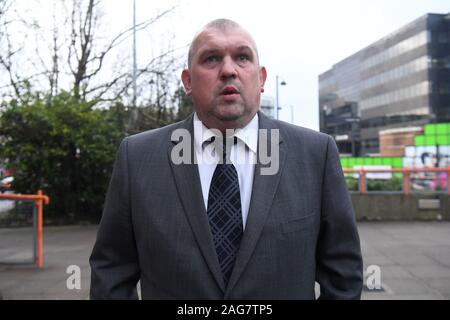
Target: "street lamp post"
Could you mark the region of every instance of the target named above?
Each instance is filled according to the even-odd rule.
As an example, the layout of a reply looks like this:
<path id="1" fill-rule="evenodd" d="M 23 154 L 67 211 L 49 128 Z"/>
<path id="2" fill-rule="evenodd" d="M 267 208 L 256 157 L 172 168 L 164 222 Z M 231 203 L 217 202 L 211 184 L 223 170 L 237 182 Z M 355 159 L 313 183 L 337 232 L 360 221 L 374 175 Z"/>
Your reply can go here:
<path id="1" fill-rule="evenodd" d="M 132 76 L 133 96 L 133 107 L 136 107 L 137 87 L 136 83 L 137 71 L 137 61 L 136 54 L 137 56 L 136 49 L 136 0 L 134 0 L 133 3 L 133 71 Z"/>
<path id="2" fill-rule="evenodd" d="M 286 82 L 282 80 L 280 84 L 279 81 L 279 77 L 280 76 L 276 75 L 276 99 L 275 114 L 277 121 L 279 118 L 279 111 L 281 108 L 279 106 L 279 85 L 284 86 L 286 85 Z"/>
<path id="3" fill-rule="evenodd" d="M 289 106 L 291 107 L 291 123 L 294 124 L 294 110 L 293 105 Z"/>

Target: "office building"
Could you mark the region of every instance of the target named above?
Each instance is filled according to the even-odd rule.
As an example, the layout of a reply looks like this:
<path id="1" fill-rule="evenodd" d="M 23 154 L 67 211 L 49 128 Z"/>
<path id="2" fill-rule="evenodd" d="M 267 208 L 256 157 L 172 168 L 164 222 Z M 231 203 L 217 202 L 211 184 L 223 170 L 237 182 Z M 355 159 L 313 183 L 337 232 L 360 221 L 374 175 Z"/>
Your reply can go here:
<path id="1" fill-rule="evenodd" d="M 379 131 L 391 129 L 422 126 L 428 123 L 441 123 L 450 121 L 450 13 L 446 14 L 427 14 L 421 17 L 334 65 L 331 69 L 319 75 L 319 108 L 320 130 L 333 136 L 337 142 L 340 153 L 356 156 L 380 154 Z"/>

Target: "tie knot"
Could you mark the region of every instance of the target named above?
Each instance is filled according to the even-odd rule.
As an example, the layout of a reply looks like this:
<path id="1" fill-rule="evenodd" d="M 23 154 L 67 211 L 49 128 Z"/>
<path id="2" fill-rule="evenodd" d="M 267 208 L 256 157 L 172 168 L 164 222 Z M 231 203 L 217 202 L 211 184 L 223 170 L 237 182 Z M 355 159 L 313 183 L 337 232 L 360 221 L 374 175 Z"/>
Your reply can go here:
<path id="1" fill-rule="evenodd" d="M 205 141 L 206 144 L 213 144 L 216 151 L 220 156 L 221 153 L 220 163 L 226 164 L 230 164 L 231 162 L 230 158 L 231 150 L 232 146 L 237 143 L 237 139 L 235 136 L 227 137 L 218 137 L 214 136 L 209 139 L 210 140 Z"/>
<path id="2" fill-rule="evenodd" d="M 230 157 L 231 153 L 231 149 L 234 144 L 236 144 L 237 140 L 237 138 L 233 136 L 229 137 L 226 137 L 222 138 L 222 163 L 226 164 L 230 164 L 231 162 Z"/>

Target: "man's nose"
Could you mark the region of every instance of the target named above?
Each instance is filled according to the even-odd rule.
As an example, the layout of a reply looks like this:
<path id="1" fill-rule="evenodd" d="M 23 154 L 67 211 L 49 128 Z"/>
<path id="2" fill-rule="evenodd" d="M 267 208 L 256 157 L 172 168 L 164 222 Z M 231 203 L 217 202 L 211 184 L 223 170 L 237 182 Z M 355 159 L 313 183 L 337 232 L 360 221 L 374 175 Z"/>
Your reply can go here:
<path id="1" fill-rule="evenodd" d="M 225 57 L 223 60 L 222 66 L 221 69 L 221 73 L 220 75 L 222 80 L 230 78 L 235 78 L 237 75 L 236 65 L 232 58 L 230 57 Z"/>

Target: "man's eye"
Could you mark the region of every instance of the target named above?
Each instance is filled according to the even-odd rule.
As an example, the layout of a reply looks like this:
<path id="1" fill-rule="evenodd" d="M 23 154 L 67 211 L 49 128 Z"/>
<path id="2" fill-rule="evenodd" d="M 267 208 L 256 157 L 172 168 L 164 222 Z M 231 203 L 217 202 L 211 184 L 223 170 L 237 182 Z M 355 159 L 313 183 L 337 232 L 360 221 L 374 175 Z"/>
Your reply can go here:
<path id="1" fill-rule="evenodd" d="M 239 61 L 245 61 L 249 60 L 249 57 L 247 55 L 243 54 L 238 56 Z"/>
<path id="2" fill-rule="evenodd" d="M 205 58 L 204 61 L 206 63 L 210 63 L 217 62 L 219 61 L 219 57 L 217 56 L 209 56 Z"/>

